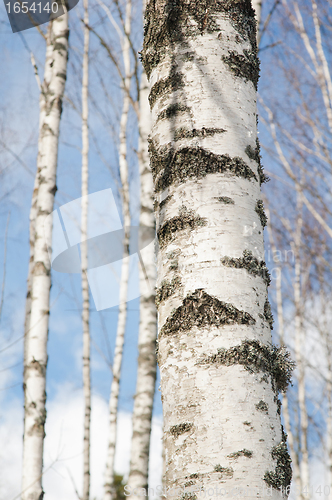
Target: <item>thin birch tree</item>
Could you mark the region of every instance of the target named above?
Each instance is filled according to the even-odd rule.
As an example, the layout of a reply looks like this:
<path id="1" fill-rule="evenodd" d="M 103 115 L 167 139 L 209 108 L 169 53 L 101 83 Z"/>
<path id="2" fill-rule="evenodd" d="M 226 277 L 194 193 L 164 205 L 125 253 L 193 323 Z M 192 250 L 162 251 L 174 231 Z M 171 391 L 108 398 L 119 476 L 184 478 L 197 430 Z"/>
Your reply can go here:
<path id="1" fill-rule="evenodd" d="M 128 116 L 130 105 L 130 90 L 131 74 L 130 51 L 131 11 L 132 7 L 131 0 L 127 0 L 124 27 L 125 35 L 122 42 L 122 49 L 124 69 L 123 96 L 123 105 L 120 123 L 119 148 L 119 161 L 121 185 L 122 207 L 124 231 L 123 254 L 119 295 L 119 309 L 115 349 L 112 370 L 112 379 L 109 406 L 109 433 L 105 475 L 104 492 L 104 500 L 114 500 L 115 496 L 114 481 L 114 465 L 116 444 L 118 403 L 121 371 L 127 314 L 127 298 L 129 275 L 129 248 L 130 228 L 131 220 L 129 198 L 128 162 L 127 139 L 127 132 Z"/>
<path id="2" fill-rule="evenodd" d="M 27 308 L 26 315 L 24 377 L 25 410 L 24 417 L 22 491 L 22 500 L 39 500 L 43 499 L 42 479 L 46 410 L 46 390 L 47 343 L 49 312 L 49 298 L 51 282 L 51 269 L 48 251 L 51 246 L 52 234 L 52 224 L 50 220 L 45 224 L 46 217 L 52 213 L 56 186 L 56 175 L 60 121 L 67 68 L 68 50 L 68 12 L 64 15 L 50 22 L 47 34 L 46 55 L 44 79 L 41 89 L 40 106 L 40 119 L 37 168 L 37 179 L 32 204 L 32 211 L 35 215 L 35 223 L 30 223 L 30 230 L 35 233 L 29 237 L 33 244 L 33 263 L 29 267 L 30 275 L 27 282 L 31 284 L 31 296 L 26 299 L 31 303 Z"/>
<path id="3" fill-rule="evenodd" d="M 139 112 L 139 153 L 140 191 L 140 246 L 144 252 L 144 269 L 140 265 L 139 272 L 140 294 L 140 317 L 138 347 L 138 365 L 135 397 L 132 421 L 133 425 L 133 431 L 131 445 L 130 470 L 127 485 L 130 499 L 139 499 L 138 494 L 130 493 L 136 491 L 137 493 L 148 486 L 149 452 L 153 405 L 155 389 L 156 371 L 157 365 L 156 356 L 157 314 L 155 302 L 155 294 L 156 272 L 154 243 L 155 231 L 155 222 L 153 208 L 153 180 L 149 162 L 148 147 L 148 137 L 151 126 L 151 116 L 148 99 L 149 87 L 145 71 L 143 71 L 141 78 L 139 101 L 140 105 Z"/>
<path id="4" fill-rule="evenodd" d="M 81 231 L 82 241 L 81 245 L 82 291 L 83 304 L 82 311 L 83 341 L 83 377 L 84 399 L 84 426 L 83 449 L 83 491 L 82 500 L 89 500 L 90 496 L 90 435 L 91 413 L 91 386 L 90 363 L 90 327 L 89 310 L 90 306 L 89 293 L 89 287 L 87 275 L 88 267 L 88 192 L 89 164 L 88 160 L 89 152 L 88 106 L 89 63 L 89 43 L 90 31 L 88 27 L 89 21 L 89 5 L 88 0 L 83 0 L 84 12 L 84 36 L 83 67 L 82 90 L 82 192 L 81 221 Z"/>
<path id="5" fill-rule="evenodd" d="M 249 491 L 252 498 L 265 498 L 267 487 L 271 487 L 271 497 L 276 499 L 288 494 L 292 473 L 285 435 L 281 426 L 279 392 L 286 390 L 293 365 L 284 349 L 271 345 L 272 316 L 266 290 L 270 280 L 264 260 L 263 231 L 266 221 L 259 187 L 265 179 L 260 162 L 256 123 L 256 95 L 258 75 L 256 24 L 251 2 L 246 0 L 231 1 L 170 3 L 161 0 L 147 4 L 143 62 L 150 84 L 150 101 L 153 119 L 150 143 L 150 156 L 156 196 L 157 235 L 159 243 L 157 284 L 158 310 L 158 359 L 161 375 L 166 463 L 166 487 L 178 489 L 187 498 L 195 498 L 194 489 L 219 492 L 222 485 L 226 491 Z"/>

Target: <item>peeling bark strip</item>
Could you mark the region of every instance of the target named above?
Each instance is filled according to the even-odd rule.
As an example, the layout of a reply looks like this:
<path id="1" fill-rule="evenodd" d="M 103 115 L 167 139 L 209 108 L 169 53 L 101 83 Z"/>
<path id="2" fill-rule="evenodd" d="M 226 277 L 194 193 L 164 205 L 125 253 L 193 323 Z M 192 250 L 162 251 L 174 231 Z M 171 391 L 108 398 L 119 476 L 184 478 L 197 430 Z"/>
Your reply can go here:
<path id="1" fill-rule="evenodd" d="M 171 335 L 178 332 L 188 331 L 195 326 L 200 328 L 208 326 L 221 326 L 227 324 L 243 324 L 250 325 L 255 324 L 255 321 L 249 313 L 239 310 L 232 305 L 218 300 L 216 297 L 212 297 L 202 290 L 198 289 L 193 293 L 185 298 L 181 306 L 174 311 L 160 330 L 160 336 L 165 335 Z"/>
<path id="2" fill-rule="evenodd" d="M 172 295 L 181 284 L 181 281 L 179 277 L 174 277 L 170 282 L 165 280 L 161 283 L 161 287 L 157 289 L 156 294 L 156 298 L 155 300 L 157 308 L 161 302 L 162 302 Z"/>
<path id="3" fill-rule="evenodd" d="M 243 250 L 243 257 L 239 258 L 230 258 L 226 256 L 221 259 L 222 264 L 228 267 L 232 267 L 240 269 L 247 269 L 248 273 L 255 276 L 259 276 L 263 279 L 267 286 L 269 286 L 271 282 L 269 271 L 266 265 L 265 261 L 260 261 L 254 256 L 250 250 Z"/>
<path id="4" fill-rule="evenodd" d="M 244 340 L 240 345 L 225 349 L 224 348 L 218 349 L 218 353 L 201 360 L 200 363 L 207 364 L 218 364 L 228 366 L 238 364 L 243 365 L 248 372 L 253 373 L 263 372 L 271 376 L 272 387 L 275 392 L 285 392 L 291 381 L 291 373 L 295 366 L 294 362 L 290 360 L 290 355 L 283 346 L 279 348 L 273 345 L 267 346 L 256 340 Z"/>
<path id="5" fill-rule="evenodd" d="M 204 32 L 211 33 L 220 31 L 216 18 L 216 14 L 223 13 L 227 14 L 230 20 L 243 39 L 249 41 L 254 52 L 257 53 L 256 36 L 256 24 L 250 0 L 218 0 L 212 3 L 208 0 L 197 2 L 175 0 L 171 2 L 150 0 L 147 6 L 146 15 L 146 23 L 144 31 L 144 41 L 142 55 L 142 59 L 145 70 L 149 79 L 153 69 L 160 64 L 170 48 L 177 43 L 186 43 L 188 37 L 194 37 L 203 34 Z"/>
<path id="6" fill-rule="evenodd" d="M 259 61 L 256 55 L 249 51 L 244 50 L 244 55 L 238 54 L 237 55 L 234 51 L 230 51 L 228 56 L 223 56 L 222 60 L 227 64 L 230 69 L 236 76 L 241 78 L 247 81 L 251 81 L 254 85 L 256 90 L 257 90 L 259 75 Z"/>
<path id="7" fill-rule="evenodd" d="M 264 476 L 264 480 L 267 484 L 275 489 L 285 488 L 290 485 L 292 477 L 291 459 L 287 447 L 286 441 L 286 437 L 287 436 L 283 435 L 283 440 L 276 446 L 272 450 L 271 454 L 273 459 L 277 461 L 276 467 L 274 471 L 267 471 Z"/>
<path id="8" fill-rule="evenodd" d="M 178 150 L 174 149 L 171 144 L 158 148 L 154 140 L 150 140 L 149 149 L 152 172 L 154 179 L 156 192 L 161 191 L 176 182 L 184 182 L 192 178 L 200 179 L 204 178 L 208 174 L 229 172 L 233 175 L 240 176 L 249 180 L 253 179 L 258 180 L 255 174 L 242 158 L 238 157 L 231 158 L 229 155 L 218 155 L 199 147 L 184 147 Z"/>
<path id="9" fill-rule="evenodd" d="M 176 425 L 172 426 L 170 429 L 170 433 L 175 437 L 177 437 L 182 434 L 189 431 L 193 428 L 193 423 L 190 423 L 186 422 Z"/>
<path id="10" fill-rule="evenodd" d="M 157 235 L 160 247 L 163 248 L 172 240 L 174 233 L 188 228 L 192 229 L 206 225 L 206 220 L 203 218 L 194 214 L 194 212 L 189 210 L 185 207 L 181 207 L 179 214 L 179 216 L 174 217 L 163 224 L 159 230 L 157 231 Z"/>

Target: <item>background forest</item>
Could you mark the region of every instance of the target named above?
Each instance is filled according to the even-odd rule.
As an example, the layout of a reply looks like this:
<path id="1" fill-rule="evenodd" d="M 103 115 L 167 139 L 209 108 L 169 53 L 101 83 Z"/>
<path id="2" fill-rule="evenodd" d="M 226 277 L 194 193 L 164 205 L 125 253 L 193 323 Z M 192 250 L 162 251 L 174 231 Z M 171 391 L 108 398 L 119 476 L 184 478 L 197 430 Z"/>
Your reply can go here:
<path id="1" fill-rule="evenodd" d="M 282 398 L 282 416 L 293 466 L 292 498 L 303 498 L 294 491 L 309 483 L 312 487 L 305 498 L 332 498 L 332 211 L 332 5 L 328 0 L 263 0 L 259 29 L 260 80 L 258 86 L 259 133 L 262 161 L 269 180 L 263 187 L 265 211 L 265 260 L 271 274 L 270 299 L 274 319 L 273 338 L 275 343 L 286 345 L 296 363 L 292 386 Z M 120 218 L 126 228 L 140 224 L 141 190 L 139 158 L 146 132 L 141 122 L 145 97 L 139 53 L 142 49 L 143 31 L 142 3 L 135 0 L 90 0 L 89 5 L 80 3 L 69 12 L 69 55 L 60 129 L 54 210 L 82 197 L 82 122 L 83 126 L 83 159 L 88 158 L 88 194 L 96 193 L 95 203 L 103 209 L 103 190 L 111 188 Z M 22 469 L 22 445 L 24 404 L 23 381 L 24 331 L 29 256 L 29 219 L 38 154 L 40 85 L 43 81 L 47 25 L 13 34 L 4 8 L 1 4 L 0 17 L 1 51 L 0 158 L 0 499 L 11 500 L 20 497 Z M 80 273 L 53 271 L 50 304 L 47 379 L 47 410 L 43 484 L 47 500 L 82 498 L 84 409 L 83 377 L 82 290 L 88 288 Z M 125 327 L 117 417 L 116 453 L 114 471 L 128 481 L 132 427 L 131 417 L 136 389 L 140 311 L 138 260 L 131 259 L 128 274 L 128 296 L 121 287 L 121 266 L 113 266 L 112 294 L 124 293 L 129 299 L 126 308 L 116 305 L 96 305 L 96 295 L 90 293 L 88 302 L 91 358 L 91 453 L 90 457 L 91 499 L 102 499 L 109 430 L 109 400 L 120 319 Z M 153 409 L 149 472 L 149 488 L 162 484 L 162 409 L 157 372 Z M 102 295 L 108 287 L 100 282 L 94 287 Z M 86 51 L 87 31 L 89 35 L 89 56 Z M 88 125 L 88 135 L 84 135 L 84 124 Z M 156 491 L 149 499 L 158 499 Z"/>

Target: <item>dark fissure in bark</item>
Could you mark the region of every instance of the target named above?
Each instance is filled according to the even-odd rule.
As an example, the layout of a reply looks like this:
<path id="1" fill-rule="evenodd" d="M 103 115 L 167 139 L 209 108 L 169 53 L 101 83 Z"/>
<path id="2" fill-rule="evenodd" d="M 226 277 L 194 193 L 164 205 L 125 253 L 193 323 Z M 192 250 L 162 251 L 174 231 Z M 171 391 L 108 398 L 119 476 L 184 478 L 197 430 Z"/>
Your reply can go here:
<path id="1" fill-rule="evenodd" d="M 201 328 L 208 326 L 222 326 L 228 324 L 241 324 L 250 325 L 255 324 L 254 318 L 248 313 L 237 309 L 231 304 L 223 302 L 215 297 L 209 295 L 201 289 L 198 289 L 184 299 L 182 305 L 176 309 L 168 318 L 165 323 L 160 332 L 160 336 L 172 335 L 181 332 L 189 331 L 194 326 Z"/>
<path id="2" fill-rule="evenodd" d="M 265 319 L 268 323 L 272 331 L 273 327 L 274 320 L 271 308 L 271 306 L 268 300 L 267 299 L 264 305 L 264 317 Z"/>
<path id="3" fill-rule="evenodd" d="M 174 103 L 165 108 L 158 116 L 157 118 L 157 122 L 164 119 L 169 119 L 186 112 L 191 113 L 191 109 L 187 106 L 179 103 Z"/>
<path id="4" fill-rule="evenodd" d="M 180 210 L 178 216 L 172 218 L 167 221 L 161 226 L 157 232 L 158 241 L 159 241 L 160 248 L 164 248 L 173 238 L 174 234 L 179 231 L 189 228 L 192 230 L 206 225 L 206 219 L 196 215 L 194 211 L 190 210 L 183 206 Z"/>
<path id="5" fill-rule="evenodd" d="M 157 289 L 156 294 L 155 302 L 157 307 L 159 306 L 161 302 L 162 302 L 175 293 L 176 289 L 180 287 L 181 286 L 181 282 L 180 278 L 176 276 L 170 281 L 165 280 L 161 282 L 161 287 Z"/>
<path id="6" fill-rule="evenodd" d="M 189 37 L 201 36 L 204 32 L 211 33 L 221 31 L 215 19 L 216 15 L 223 13 L 229 20 L 242 39 L 251 43 L 253 52 L 257 54 L 256 33 L 256 23 L 252 6 L 250 0 L 217 0 L 213 3 L 208 0 L 203 0 L 199 2 L 193 2 L 189 0 L 150 0 L 147 6 L 145 14 L 144 41 L 142 55 L 142 61 L 148 78 L 150 78 L 151 72 L 157 65 L 161 63 L 169 48 L 174 48 L 175 44 L 185 45 Z"/>
<path id="7" fill-rule="evenodd" d="M 255 207 L 255 210 L 259 217 L 263 228 L 266 227 L 267 223 L 267 217 L 264 210 L 264 205 L 262 200 L 258 200 Z"/>
<path id="8" fill-rule="evenodd" d="M 208 174 L 229 172 L 230 174 L 242 177 L 251 180 L 253 179 L 258 180 L 255 174 L 242 158 L 238 157 L 231 158 L 229 155 L 218 155 L 211 152 L 200 147 L 184 147 L 177 150 L 172 147 L 171 143 L 161 147 L 157 147 L 156 143 L 152 138 L 149 142 L 149 150 L 151 162 L 151 168 L 154 180 L 156 193 L 161 191 L 176 182 L 183 182 L 190 179 L 199 179 L 204 178 Z"/>
<path id="9" fill-rule="evenodd" d="M 217 354 L 205 357 L 199 362 L 202 364 L 215 364 L 229 366 L 239 364 L 245 367 L 246 370 L 251 373 L 257 373 L 262 372 L 271 376 L 272 387 L 275 393 L 281 392 L 285 392 L 291 381 L 291 373 L 295 366 L 294 362 L 290 359 L 290 355 L 283 346 L 279 348 L 273 345 L 267 345 L 263 344 L 257 340 L 245 340 L 239 345 L 226 349 L 222 348 L 217 350 Z"/>
<path id="10" fill-rule="evenodd" d="M 165 199 L 161 201 L 159 205 L 159 209 L 162 210 L 163 207 L 169 202 L 173 195 L 168 195 Z"/>
<path id="11" fill-rule="evenodd" d="M 180 89 L 184 87 L 183 75 L 179 72 L 177 70 L 175 66 L 172 66 L 169 76 L 165 78 L 158 80 L 152 87 L 149 96 L 149 102 L 151 110 L 152 110 L 157 99 L 163 97 Z"/>
<path id="12" fill-rule="evenodd" d="M 226 456 L 229 458 L 234 459 L 240 458 L 238 457 L 242 456 L 249 458 L 252 458 L 253 452 L 249 450 L 245 449 L 242 449 L 242 450 L 232 453 Z"/>
<path id="13" fill-rule="evenodd" d="M 203 127 L 202 129 L 194 129 L 190 130 L 186 129 L 183 127 L 180 128 L 175 130 L 174 135 L 174 139 L 173 139 L 175 142 L 184 139 L 203 138 L 226 132 L 226 130 L 221 128 L 207 128 Z"/>
<path id="14" fill-rule="evenodd" d="M 228 66 L 235 76 L 243 78 L 246 81 L 251 81 L 254 85 L 256 90 L 257 90 L 259 75 L 259 60 L 255 54 L 248 50 L 244 50 L 242 55 L 231 50 L 227 56 L 223 55 L 222 59 Z"/>
<path id="15" fill-rule="evenodd" d="M 184 433 L 190 431 L 193 427 L 193 423 L 190 423 L 186 422 L 184 423 L 178 424 L 173 426 L 170 428 L 170 432 L 175 438 Z"/>
<path id="16" fill-rule="evenodd" d="M 272 448 L 271 454 L 273 459 L 277 461 L 276 467 L 274 471 L 267 471 L 264 476 L 264 480 L 267 484 L 275 489 L 287 488 L 291 483 L 292 476 L 291 459 L 288 451 L 286 441 L 287 437 L 282 427 L 282 441 L 276 446 Z"/>
<path id="17" fill-rule="evenodd" d="M 271 282 L 270 274 L 267 267 L 265 261 L 261 260 L 261 261 L 254 257 L 250 250 L 243 250 L 243 257 L 239 258 L 235 258 L 225 257 L 221 258 L 221 263 L 228 267 L 232 267 L 240 269 L 247 269 L 248 273 L 255 276 L 259 276 L 263 279 L 268 287 Z"/>

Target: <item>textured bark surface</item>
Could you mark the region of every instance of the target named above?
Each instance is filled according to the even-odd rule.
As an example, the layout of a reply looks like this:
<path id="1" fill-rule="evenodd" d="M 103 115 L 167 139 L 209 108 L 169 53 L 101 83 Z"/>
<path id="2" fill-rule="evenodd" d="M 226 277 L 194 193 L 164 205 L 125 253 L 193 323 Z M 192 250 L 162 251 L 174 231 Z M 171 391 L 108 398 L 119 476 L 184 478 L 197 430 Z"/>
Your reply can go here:
<path id="1" fill-rule="evenodd" d="M 145 269 L 139 268 L 140 290 L 140 318 L 138 348 L 139 353 L 135 400 L 133 414 L 133 433 L 131 445 L 130 471 L 127 484 L 129 492 L 140 492 L 142 488 L 147 488 L 148 484 L 149 451 L 150 443 L 151 426 L 157 364 L 156 357 L 157 315 L 155 300 L 156 271 L 154 241 L 150 243 L 154 238 L 155 232 L 155 222 L 153 210 L 153 182 L 151 170 L 149 165 L 148 146 L 148 135 L 150 131 L 151 121 L 148 99 L 149 90 L 146 75 L 144 72 L 141 79 L 140 98 L 140 118 L 139 129 L 140 133 L 139 148 L 140 190 L 141 209 L 140 214 L 140 226 L 144 228 L 141 238 L 141 245 Z M 128 497 L 132 500 L 142 498 L 137 494 L 129 494 Z"/>
<path id="2" fill-rule="evenodd" d="M 268 486 L 274 499 L 281 498 L 278 489 L 288 487 L 291 479 L 290 459 L 281 425 L 278 392 L 287 386 L 292 365 L 285 351 L 271 346 L 272 317 L 267 294 L 268 277 L 264 260 L 263 230 L 265 221 L 261 201 L 260 184 L 265 179 L 260 162 L 256 117 L 256 91 L 258 72 L 255 17 L 250 0 L 228 0 L 209 2 L 151 0 L 147 6 L 143 62 L 150 80 L 153 124 L 150 142 L 150 154 L 156 194 L 155 206 L 159 244 L 157 288 L 158 304 L 158 358 L 161 374 L 166 464 L 166 488 L 177 488 L 176 498 L 198 498 L 200 487 L 211 497 L 223 488 L 228 492 L 242 488 L 249 498 L 265 498 Z"/>
<path id="3" fill-rule="evenodd" d="M 30 302 L 30 318 L 27 306 L 26 323 L 24 379 L 25 408 L 24 421 L 22 500 L 39 500 L 43 499 L 42 479 L 44 430 L 46 415 L 45 403 L 46 399 L 46 378 L 48 322 L 49 318 L 49 297 L 51 282 L 51 268 L 48 253 L 52 238 L 52 226 L 51 221 L 44 225 L 46 217 L 53 212 L 54 195 L 56 191 L 56 176 L 59 130 L 63 96 L 66 78 L 68 50 L 68 15 L 66 14 L 50 23 L 48 34 L 44 81 L 42 86 L 40 102 L 40 117 L 39 148 L 37 166 L 37 178 L 32 206 L 32 220 L 35 216 L 34 235 L 29 237 L 33 245 L 31 272 L 31 295 L 27 297 Z M 33 229 L 32 221 L 29 229 Z"/>
<path id="4" fill-rule="evenodd" d="M 127 130 L 128 116 L 130 104 L 129 94 L 130 86 L 130 45 L 129 40 L 131 24 L 131 1 L 127 0 L 126 11 L 125 31 L 128 36 L 125 35 L 122 48 L 124 65 L 125 79 L 123 93 L 123 106 L 120 124 L 120 138 L 119 158 L 120 174 L 122 189 L 122 203 L 124 230 L 124 247 L 121 274 L 119 297 L 119 310 L 114 357 L 113 361 L 111 390 L 110 394 L 109 409 L 109 435 L 106 465 L 104 489 L 104 500 L 114 500 L 116 493 L 114 486 L 114 465 L 116 446 L 118 400 L 119 396 L 121 371 L 127 314 L 127 296 L 129 276 L 129 243 L 130 235 L 129 230 L 131 222 L 129 196 L 128 164 L 127 155 Z"/>
<path id="5" fill-rule="evenodd" d="M 91 387 L 90 364 L 90 334 L 89 311 L 90 304 L 89 297 L 89 288 L 87 276 L 88 264 L 88 248 L 87 244 L 88 234 L 88 166 L 89 144 L 88 117 L 88 94 L 89 72 L 89 38 L 90 32 L 88 27 L 89 21 L 88 0 L 84 0 L 84 42 L 83 65 L 82 92 L 82 182 L 81 235 L 82 239 L 81 248 L 82 290 L 83 307 L 82 312 L 83 342 L 83 378 L 84 400 L 84 427 L 83 450 L 83 491 L 82 500 L 89 500 L 90 494 L 90 434 L 91 412 Z"/>

